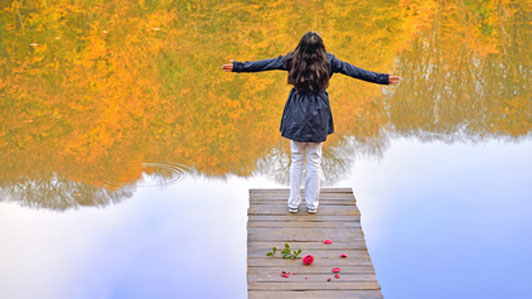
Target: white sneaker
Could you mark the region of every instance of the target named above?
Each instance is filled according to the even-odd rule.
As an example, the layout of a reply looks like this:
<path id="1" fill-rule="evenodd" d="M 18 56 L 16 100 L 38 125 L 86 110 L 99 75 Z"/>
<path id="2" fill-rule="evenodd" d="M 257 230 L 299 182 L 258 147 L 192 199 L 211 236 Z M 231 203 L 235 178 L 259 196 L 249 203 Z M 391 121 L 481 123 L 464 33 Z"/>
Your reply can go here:
<path id="1" fill-rule="evenodd" d="M 288 208 L 290 213 L 297 213 L 298 212 L 298 208 L 292 208 L 290 207 Z"/>
<path id="2" fill-rule="evenodd" d="M 315 209 L 309 208 L 307 208 L 307 212 L 311 214 L 314 214 L 318 212 L 318 208 L 313 208 Z"/>

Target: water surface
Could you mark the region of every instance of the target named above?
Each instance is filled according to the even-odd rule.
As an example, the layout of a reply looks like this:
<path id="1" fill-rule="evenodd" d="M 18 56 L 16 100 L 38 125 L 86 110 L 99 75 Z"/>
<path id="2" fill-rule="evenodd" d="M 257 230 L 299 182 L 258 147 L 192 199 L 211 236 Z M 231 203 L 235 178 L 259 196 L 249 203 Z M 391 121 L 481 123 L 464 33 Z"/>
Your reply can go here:
<path id="1" fill-rule="evenodd" d="M 136 297 L 245 298 L 246 212 L 249 188 L 288 187 L 289 146 L 278 131 L 283 107 L 290 88 L 286 83 L 286 73 L 279 71 L 237 74 L 221 72 L 221 65 L 232 59 L 241 61 L 268 58 L 288 53 L 308 29 L 322 33 L 327 50 L 343 60 L 372 71 L 396 74 L 404 78 L 399 86 L 376 85 L 337 74 L 331 79 L 329 91 L 336 131 L 324 145 L 323 186 L 353 187 L 359 204 L 368 246 L 385 298 L 521 298 L 530 293 L 528 269 L 532 266 L 531 244 L 525 237 L 531 230 L 532 173 L 531 8 L 529 1 L 386 1 L 227 2 L 143 1 L 135 2 L 63 1 L 41 2 L 9 1 L 0 4 L 0 167 L 4 170 L 0 175 L 0 296 L 10 298 L 126 298 Z"/>

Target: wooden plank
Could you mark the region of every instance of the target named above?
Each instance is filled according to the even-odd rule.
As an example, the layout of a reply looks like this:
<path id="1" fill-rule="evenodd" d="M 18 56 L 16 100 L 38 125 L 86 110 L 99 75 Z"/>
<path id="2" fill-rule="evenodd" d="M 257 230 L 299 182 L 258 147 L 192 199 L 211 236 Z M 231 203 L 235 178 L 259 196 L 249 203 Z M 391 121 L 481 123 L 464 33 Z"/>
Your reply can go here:
<path id="1" fill-rule="evenodd" d="M 281 298 L 300 299 L 328 298 L 341 299 L 383 299 L 382 293 L 378 290 L 316 290 L 294 291 L 283 291 L 263 290 L 257 291 L 251 289 L 248 293 L 248 299 L 277 299 Z"/>
<path id="2" fill-rule="evenodd" d="M 350 188 L 323 188 L 320 193 L 320 206 L 317 214 L 307 214 L 304 197 L 298 213 L 289 213 L 287 207 L 288 189 L 250 189 L 250 205 L 248 209 L 247 268 L 248 292 L 249 298 L 278 298 L 286 295 L 292 298 L 383 298 L 377 281 L 374 268 L 366 246 L 360 220 L 360 212 L 356 205 L 356 200 Z M 289 243 L 292 250 L 302 249 L 300 256 L 294 260 L 282 259 L 280 253 L 285 243 Z M 312 265 L 304 265 L 301 258 L 307 254 L 311 254 L 315 257 Z M 276 256 L 270 257 L 265 255 L 275 246 L 279 251 Z M 331 270 L 336 267 L 342 268 L 337 280 Z M 281 271 L 297 273 L 286 278 L 281 276 Z M 324 239 L 333 240 L 332 244 L 323 244 Z M 340 258 L 341 253 L 346 253 L 347 258 Z M 331 281 L 326 280 L 330 277 Z"/>
<path id="3" fill-rule="evenodd" d="M 342 229 L 338 228 L 334 229 L 320 228 L 313 229 L 303 228 L 278 228 L 277 230 L 273 230 L 265 228 L 254 227 L 248 229 L 248 240 L 255 241 L 255 240 L 266 241 L 277 241 L 281 242 L 298 241 L 313 241 L 330 239 L 331 240 L 340 241 L 363 240 L 364 236 L 362 230 L 348 229 L 349 228 Z"/>
<path id="4" fill-rule="evenodd" d="M 265 198 L 282 199 L 280 198 L 288 199 L 290 192 L 286 191 L 288 192 L 271 192 L 255 193 L 251 193 L 249 197 L 253 199 L 256 198 Z M 338 198 L 352 199 L 355 198 L 353 193 L 326 193 L 320 192 L 319 197 L 320 199 L 323 198 L 333 199 Z M 305 198 L 305 194 L 306 193 L 302 192 L 300 194 L 303 199 Z"/>
<path id="5" fill-rule="evenodd" d="M 349 221 L 360 222 L 360 215 L 345 215 L 341 216 L 335 215 L 323 215 L 319 213 L 312 215 L 308 215 L 301 213 L 296 214 L 282 215 L 248 215 L 248 222 L 257 222 L 261 221 L 268 222 L 315 222 L 338 221 Z"/>
<path id="6" fill-rule="evenodd" d="M 353 193 L 353 190 L 350 188 L 320 188 L 320 193 Z M 289 192 L 289 188 L 271 188 L 269 189 L 249 189 L 250 194 L 251 193 L 258 193 L 277 192 Z M 301 192 L 305 192 L 303 188 Z"/>
<path id="7" fill-rule="evenodd" d="M 254 200 L 261 199 L 287 200 L 288 200 L 289 196 L 289 193 L 282 193 L 278 192 L 280 193 L 258 193 L 250 195 L 250 199 Z M 320 194 L 319 197 L 320 200 L 330 199 L 347 200 L 354 200 L 356 201 L 355 197 L 351 194 L 343 193 L 326 193 L 324 194 Z M 301 197 L 304 202 L 305 199 L 305 194 L 301 194 Z"/>
<path id="8" fill-rule="evenodd" d="M 362 249 L 366 250 L 365 240 L 335 241 L 331 244 L 327 245 L 320 241 L 315 241 L 305 242 L 297 240 L 289 243 L 292 248 L 302 248 L 302 250 L 350 250 L 348 249 L 358 250 Z M 262 241 L 264 240 L 257 241 L 247 240 L 248 248 L 253 249 L 265 249 L 269 250 L 275 246 L 279 248 L 284 246 L 285 243 L 276 241 Z"/>
<path id="9" fill-rule="evenodd" d="M 310 250 L 303 247 L 295 247 L 291 246 L 292 249 L 296 249 L 301 248 L 302 250 L 300 257 L 310 254 L 316 259 L 327 258 L 337 258 L 340 262 L 344 259 L 362 257 L 366 257 L 369 255 L 367 250 L 345 249 L 330 249 L 326 248 L 320 249 L 314 249 Z M 266 253 L 270 252 L 273 248 L 266 248 L 248 247 L 247 254 L 248 257 L 266 257 Z M 276 256 L 270 257 L 268 258 L 281 258 L 279 250 L 283 250 L 283 246 L 278 246 L 278 252 L 276 252 Z M 349 258 L 341 258 L 340 255 L 345 253 Z"/>
<path id="10" fill-rule="evenodd" d="M 259 282 L 287 282 L 296 283 L 304 281 L 307 282 L 322 282 L 328 278 L 338 280 L 334 277 L 334 273 L 321 273 L 319 274 L 315 273 L 309 274 L 295 273 L 295 275 L 291 275 L 287 278 L 281 276 L 281 272 L 277 268 L 275 271 L 271 271 L 271 273 L 256 273 L 248 275 L 248 281 Z M 373 273 L 340 273 L 340 280 L 345 282 L 346 281 L 375 281 L 377 276 Z"/>
<path id="11" fill-rule="evenodd" d="M 299 290 L 303 291 L 308 290 L 322 290 L 326 289 L 335 290 L 350 290 L 354 289 L 363 290 L 378 290 L 380 287 L 377 281 L 347 281 L 345 282 L 340 279 L 335 279 L 331 274 L 331 282 L 325 279 L 321 282 L 313 282 L 303 281 L 295 283 L 285 282 L 248 282 L 248 290 L 269 290 L 273 289 L 280 290 Z"/>
<path id="12" fill-rule="evenodd" d="M 260 273 L 264 274 L 271 273 L 272 270 L 280 272 L 281 271 L 292 272 L 303 275 L 312 274 L 332 274 L 332 267 L 329 265 L 314 265 L 306 266 L 301 263 L 291 263 L 291 265 L 288 264 L 281 267 L 259 266 L 248 266 L 248 274 L 253 274 Z M 372 265 L 345 265 L 341 267 L 341 274 L 345 274 L 350 273 L 350 274 L 363 273 L 375 273 L 374 269 Z"/>
<path id="13" fill-rule="evenodd" d="M 321 199 L 319 200 L 319 204 L 320 206 L 327 205 L 347 205 L 352 206 L 356 205 L 356 202 L 352 199 L 345 199 L 342 198 L 338 199 Z M 287 200 L 288 199 L 282 198 L 277 199 L 267 198 L 261 198 L 259 199 L 250 199 L 250 206 L 256 205 L 267 204 L 283 204 L 287 206 L 288 205 Z M 305 203 L 303 199 L 301 206 L 305 205 Z"/>
<path id="14" fill-rule="evenodd" d="M 253 227 L 276 228 L 280 228 L 289 227 L 293 228 L 295 227 L 308 228 L 312 228 L 316 227 L 316 223 L 311 221 L 298 221 L 268 222 L 263 221 L 259 222 L 248 222 L 247 228 Z M 352 221 L 330 221 L 326 222 L 323 222 L 318 225 L 323 228 L 333 228 L 344 227 L 357 228 L 361 226 L 360 222 Z"/>
<path id="15" fill-rule="evenodd" d="M 250 206 L 248 209 L 248 215 L 303 215 L 307 216 L 306 207 L 300 208 L 298 213 L 289 213 L 287 205 L 272 204 L 270 205 Z M 359 215 L 359 209 L 355 206 L 320 206 L 318 209 L 318 213 L 321 215 L 343 215 L 341 216 L 350 215 Z"/>
<path id="16" fill-rule="evenodd" d="M 283 197 L 273 197 L 269 196 L 271 197 L 263 197 L 265 198 L 260 197 L 250 198 L 250 202 L 253 204 L 266 203 L 275 203 L 273 204 L 282 203 L 288 203 L 288 199 Z M 348 204 L 356 204 L 356 200 L 352 198 L 340 197 L 329 197 L 327 198 L 320 198 L 320 204 L 323 203 Z M 301 200 L 301 204 L 305 204 L 305 199 L 304 196 Z"/>
<path id="17" fill-rule="evenodd" d="M 330 267 L 330 269 L 337 267 L 347 266 L 368 265 L 372 265 L 370 258 L 368 256 L 364 257 L 354 257 L 340 261 L 340 258 L 335 257 L 331 258 L 324 257 L 319 259 L 315 259 L 313 265 L 318 266 Z M 303 264 L 301 258 L 293 260 L 279 258 L 261 257 L 247 257 L 247 265 L 251 266 L 278 267 L 282 267 L 299 264 Z"/>

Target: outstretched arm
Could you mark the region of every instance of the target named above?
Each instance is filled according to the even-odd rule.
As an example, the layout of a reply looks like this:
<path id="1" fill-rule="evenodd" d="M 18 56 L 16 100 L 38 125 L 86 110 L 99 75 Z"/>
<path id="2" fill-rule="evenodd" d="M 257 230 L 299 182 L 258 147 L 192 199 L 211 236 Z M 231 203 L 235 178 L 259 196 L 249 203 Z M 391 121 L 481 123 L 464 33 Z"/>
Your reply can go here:
<path id="1" fill-rule="evenodd" d="M 396 84 L 395 80 L 399 77 L 394 76 L 393 80 L 391 80 L 390 75 L 386 73 L 378 73 L 367 70 L 360 68 L 336 58 L 337 57 L 333 57 L 331 62 L 332 64 L 333 72 L 337 72 L 355 78 L 374 83 L 381 84 Z"/>
<path id="2" fill-rule="evenodd" d="M 248 61 L 242 62 L 230 60 L 231 64 L 226 64 L 222 66 L 222 70 L 229 72 L 255 72 L 273 70 L 286 70 L 283 66 L 282 55 L 278 56 L 279 57 L 253 61 Z"/>
<path id="3" fill-rule="evenodd" d="M 398 85 L 400 82 L 401 78 L 399 76 L 389 75 L 389 84 L 394 85 Z"/>
<path id="4" fill-rule="evenodd" d="M 232 63 L 228 64 L 224 64 L 222 67 L 223 70 L 227 72 L 232 72 L 233 70 L 234 65 L 233 64 L 234 61 L 231 58 L 230 62 Z"/>

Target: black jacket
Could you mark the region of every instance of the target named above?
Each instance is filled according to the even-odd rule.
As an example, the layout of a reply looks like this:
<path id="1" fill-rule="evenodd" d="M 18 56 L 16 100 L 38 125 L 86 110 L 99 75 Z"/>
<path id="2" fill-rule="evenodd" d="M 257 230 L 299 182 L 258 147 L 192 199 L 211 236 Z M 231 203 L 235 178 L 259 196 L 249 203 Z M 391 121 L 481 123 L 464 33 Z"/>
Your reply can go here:
<path id="1" fill-rule="evenodd" d="M 324 89 L 315 94 L 296 92 L 296 88 L 293 87 L 287 100 L 282 117 L 280 129 L 282 136 L 295 141 L 304 142 L 321 142 L 325 141 L 328 135 L 334 132 L 333 121 L 327 91 Z M 381 73 L 377 73 L 362 69 L 346 62 L 340 60 L 330 53 L 326 53 L 330 78 L 335 73 L 341 73 L 348 76 L 370 82 L 380 84 L 389 84 L 388 79 L 389 74 Z M 255 61 L 244 61 L 246 62 L 233 61 L 233 72 L 255 72 L 273 70 L 288 70 L 283 65 L 283 57 L 281 54 L 279 57 Z"/>

